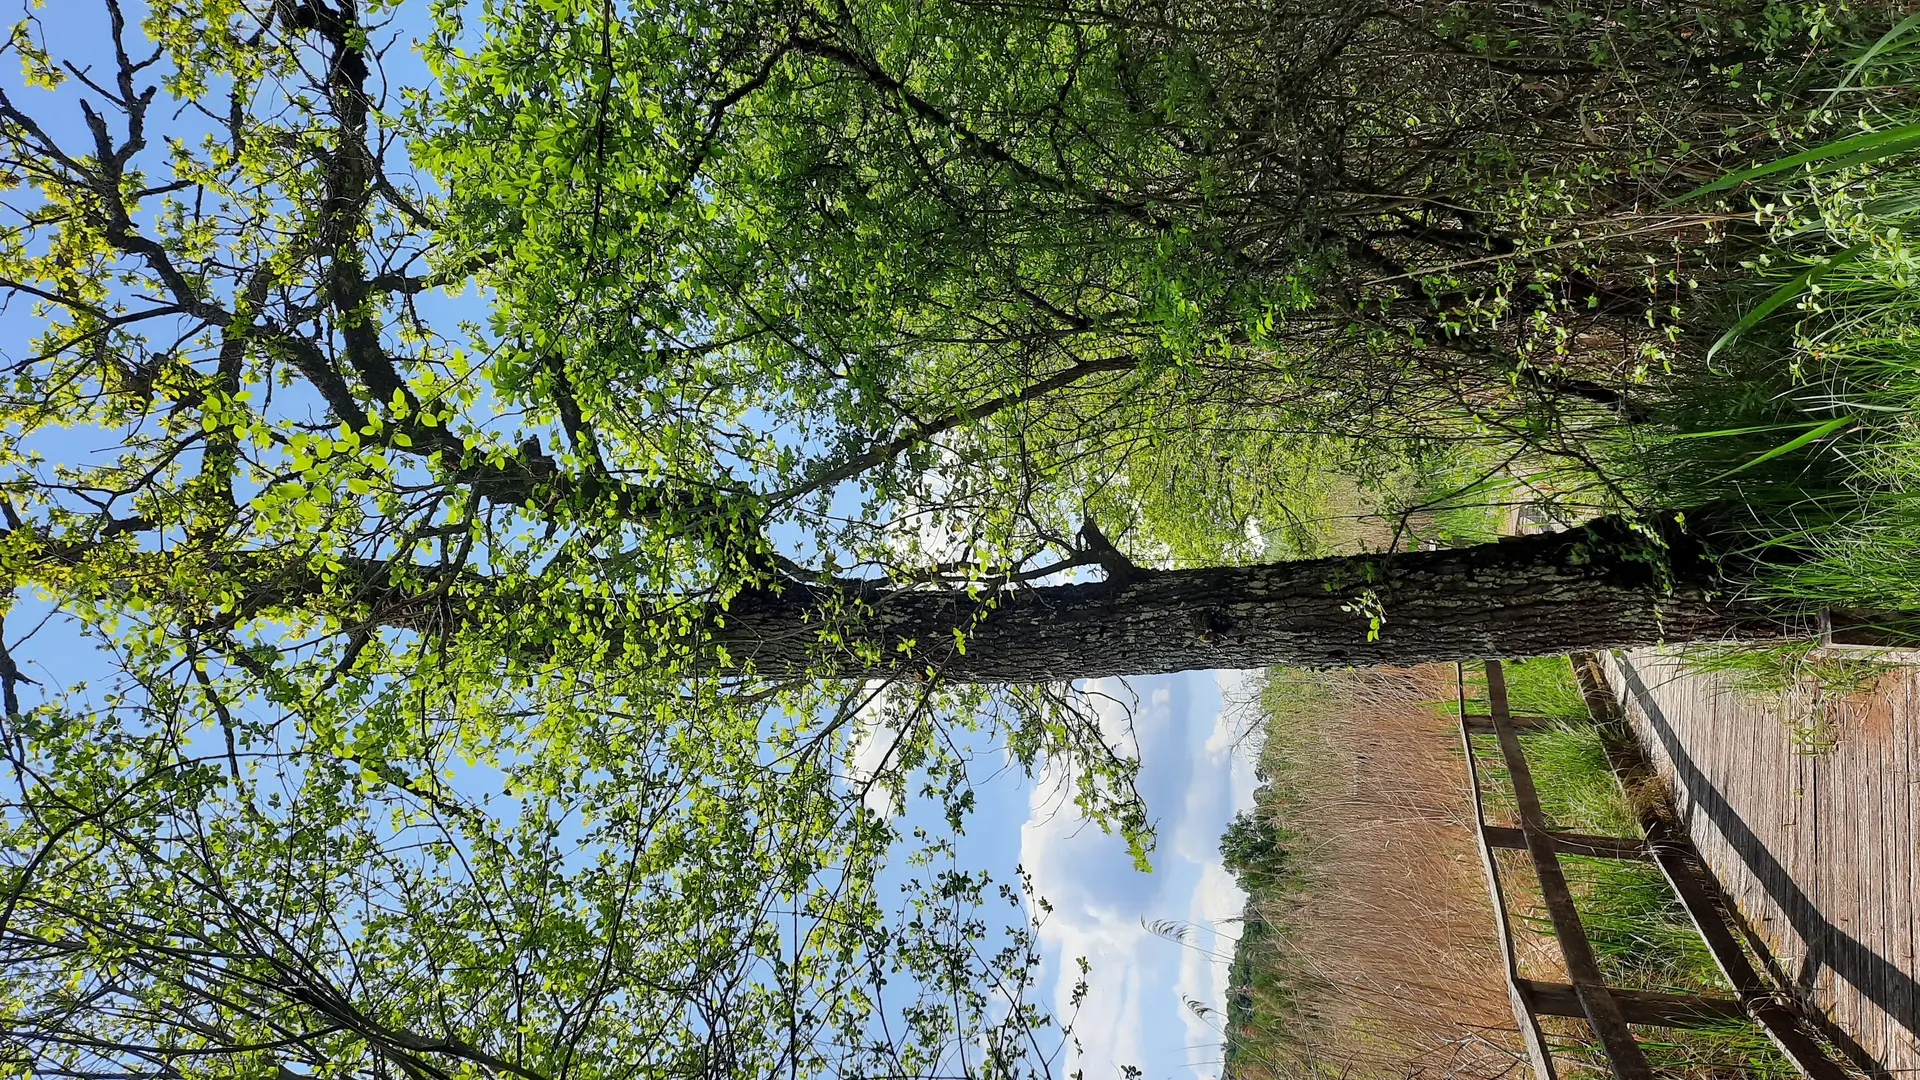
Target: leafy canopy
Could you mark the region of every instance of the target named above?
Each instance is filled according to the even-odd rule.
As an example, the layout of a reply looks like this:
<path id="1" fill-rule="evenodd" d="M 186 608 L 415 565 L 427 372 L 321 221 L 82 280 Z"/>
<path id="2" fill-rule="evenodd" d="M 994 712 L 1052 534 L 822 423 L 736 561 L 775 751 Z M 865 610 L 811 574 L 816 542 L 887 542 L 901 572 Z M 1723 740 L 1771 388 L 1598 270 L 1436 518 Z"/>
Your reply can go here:
<path id="1" fill-rule="evenodd" d="M 1590 120 L 1548 99 L 1636 103 L 1720 31 L 1629 5 L 1614 17 L 1654 43 L 1617 65 L 1606 27 L 1528 14 L 1490 36 L 1491 5 L 1376 12 L 1371 5 L 801 2 L 156 0 L 142 12 L 105 0 L 75 23 L 19 22 L 7 42 L 24 75 L 0 94 L 0 277 L 11 335 L 0 437 L 0 543 L 15 629 L 53 611 L 96 646 L 109 675 L 84 688 L 0 650 L 7 755 L 0 932 L 7 1068 L 76 1077 L 260 1076 L 273 1069 L 373 1077 L 1012 1073 L 1050 1068 L 1049 1019 L 1031 1001 L 1035 902 L 955 862 L 951 843 L 889 813 L 921 790 L 960 827 L 971 804 L 969 744 L 1072 772 L 1085 810 L 1146 844 L 1131 768 L 1063 687 L 949 688 L 937 671 L 1003 590 L 1065 571 L 1126 566 L 1089 516 L 1130 523 L 1182 467 L 1143 448 L 1287 447 L 1296 435 L 1458 436 L 1408 400 L 1498 409 L 1516 383 L 1509 337 L 1477 335 L 1523 301 L 1512 279 L 1415 272 L 1512 249 L 1486 220 L 1532 192 L 1533 167 L 1600 191 L 1593 153 L 1567 150 Z M 950 593 L 952 634 L 876 646 L 874 598 L 885 587 Z M 1530 326 L 1606 289 L 1543 276 Z M 742 637 L 728 627 L 773 608 L 792 616 Z"/>

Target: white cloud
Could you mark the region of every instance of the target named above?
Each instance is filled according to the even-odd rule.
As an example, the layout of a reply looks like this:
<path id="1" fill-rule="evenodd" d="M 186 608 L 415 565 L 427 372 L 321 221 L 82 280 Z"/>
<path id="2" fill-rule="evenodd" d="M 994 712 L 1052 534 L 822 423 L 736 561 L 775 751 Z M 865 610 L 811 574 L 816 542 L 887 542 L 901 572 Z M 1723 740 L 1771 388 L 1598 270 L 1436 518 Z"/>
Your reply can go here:
<path id="1" fill-rule="evenodd" d="M 862 687 L 864 696 L 851 721 L 845 754 L 849 783 L 864 786 L 863 803 L 881 815 L 894 813 L 901 793 L 887 784 L 873 782 L 874 775 L 887 766 L 900 734 L 898 718 L 889 708 L 895 684 L 885 680 L 870 680 Z"/>
<path id="2" fill-rule="evenodd" d="M 1216 858 L 1200 868 L 1200 878 L 1193 894 L 1187 920 L 1195 927 L 1193 947 L 1184 953 L 1176 988 L 1182 1001 L 1196 1001 L 1208 1010 L 1205 1016 L 1183 1007 L 1182 1018 L 1188 1041 L 1189 1060 L 1195 1077 L 1210 1078 L 1218 1075 L 1222 1034 L 1233 952 L 1247 896 Z"/>
<path id="3" fill-rule="evenodd" d="M 1084 1057 L 1066 1065 L 1094 1075 L 1117 1075 L 1120 1064 L 1140 1065 L 1150 1080 L 1172 1076 L 1216 1077 L 1219 1069 L 1219 1021 L 1198 1016 L 1182 1003 L 1189 998 L 1214 1011 L 1224 1010 L 1233 940 L 1245 899 L 1218 860 L 1218 837 L 1235 810 L 1251 805 L 1253 778 L 1238 710 L 1223 707 L 1243 685 L 1227 672 L 1212 679 L 1192 674 L 1138 680 L 1132 689 L 1108 679 L 1090 686 L 1103 733 L 1140 754 L 1139 786 L 1157 820 L 1160 841 L 1150 876 L 1135 871 L 1123 842 L 1081 819 L 1055 776 L 1033 785 L 1028 819 L 1021 829 L 1021 859 L 1038 893 L 1053 905 L 1039 932 L 1054 978 L 1054 1009 L 1063 1019 L 1071 1015 L 1077 956 L 1091 964 L 1088 992 L 1074 1022 Z M 1156 920 L 1186 925 L 1185 942 L 1169 940 L 1145 929 Z"/>

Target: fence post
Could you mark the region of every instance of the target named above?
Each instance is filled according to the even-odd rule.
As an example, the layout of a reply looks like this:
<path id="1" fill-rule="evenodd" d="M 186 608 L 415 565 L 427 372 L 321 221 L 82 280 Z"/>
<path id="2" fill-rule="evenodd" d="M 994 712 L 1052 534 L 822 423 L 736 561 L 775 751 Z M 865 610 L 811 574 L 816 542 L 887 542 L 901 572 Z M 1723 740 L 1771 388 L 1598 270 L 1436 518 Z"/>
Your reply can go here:
<path id="1" fill-rule="evenodd" d="M 1553 838 L 1547 827 L 1527 763 L 1510 719 L 1502 666 L 1498 660 L 1485 661 L 1490 712 L 1510 777 L 1529 856 L 1540 883 L 1543 898 L 1573 986 L 1589 1022 L 1616 1076 L 1624 1080 L 1652 1080 L 1651 1068 L 1605 984 L 1556 855 Z"/>

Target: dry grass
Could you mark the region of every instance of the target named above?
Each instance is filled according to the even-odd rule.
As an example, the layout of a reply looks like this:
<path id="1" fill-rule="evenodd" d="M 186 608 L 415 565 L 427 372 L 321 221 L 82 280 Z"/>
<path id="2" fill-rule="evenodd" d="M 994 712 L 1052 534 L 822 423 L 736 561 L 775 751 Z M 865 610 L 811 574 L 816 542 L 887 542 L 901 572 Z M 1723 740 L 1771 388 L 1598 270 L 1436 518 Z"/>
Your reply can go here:
<path id="1" fill-rule="evenodd" d="M 1258 1039 L 1233 1072 L 1244 1080 L 1322 1076 L 1365 1080 L 1377 1077 L 1489 1078 L 1520 1074 L 1521 1067 L 1481 868 L 1465 822 L 1471 819 L 1455 726 L 1425 703 L 1454 696 L 1451 667 L 1323 673 L 1297 684 L 1280 675 L 1267 694 L 1272 723 L 1263 762 L 1279 797 L 1269 803 L 1294 840 L 1300 887 L 1254 913 L 1273 924 L 1294 1000 L 1254 1003 L 1285 1015 L 1284 1034 Z"/>

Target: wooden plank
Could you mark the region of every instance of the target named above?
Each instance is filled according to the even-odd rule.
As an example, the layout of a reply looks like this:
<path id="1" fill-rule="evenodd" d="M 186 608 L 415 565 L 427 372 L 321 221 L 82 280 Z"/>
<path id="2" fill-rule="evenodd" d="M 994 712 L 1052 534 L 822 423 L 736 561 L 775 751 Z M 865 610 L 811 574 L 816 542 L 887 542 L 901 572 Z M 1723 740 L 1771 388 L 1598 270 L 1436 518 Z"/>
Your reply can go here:
<path id="1" fill-rule="evenodd" d="M 1463 723 L 1471 734 L 1482 735 L 1492 735 L 1497 733 L 1492 716 L 1484 713 L 1463 713 Z M 1565 721 L 1556 718 L 1520 716 L 1508 718 L 1511 725 L 1518 730 L 1525 730 L 1548 727 Z"/>
<path id="2" fill-rule="evenodd" d="M 1790 829 L 1783 824 L 1778 830 L 1769 830 L 1769 839 L 1774 846 L 1784 848 L 1787 860 L 1784 865 L 1788 879 L 1797 883 L 1812 882 L 1820 874 L 1816 845 L 1818 810 L 1815 794 L 1817 789 L 1816 756 L 1795 753 L 1783 729 L 1776 737 L 1776 751 L 1792 762 L 1792 789 L 1795 802 Z M 1799 935 L 1799 928 L 1780 904 L 1773 902 L 1755 874 L 1749 872 L 1741 877 L 1753 883 L 1745 892 L 1756 899 L 1757 908 L 1775 918 L 1777 936 L 1789 944 L 1789 967 L 1798 978 L 1797 962 L 1806 956 L 1808 945 Z M 1812 1001 L 1818 987 L 1810 985 L 1806 991 L 1807 1000 Z M 1718 864 L 1732 867 L 1740 864 L 1729 859 Z"/>
<path id="3" fill-rule="evenodd" d="M 1879 741 L 1854 730 L 1842 730 L 1842 747 L 1858 765 L 1852 770 L 1857 779 L 1849 794 L 1849 817 L 1856 822 L 1850 855 L 1854 856 L 1856 891 L 1859 898 L 1854 936 L 1873 954 L 1885 958 L 1888 954 L 1884 872 L 1887 865 L 1876 856 L 1875 847 L 1888 835 L 1880 817 L 1887 799 Z M 1876 1009 L 1871 1021 L 1880 1028 L 1879 1043 L 1889 1046 L 1897 1036 L 1890 1000 L 1886 1000 Z M 1860 728 L 1869 718 L 1847 703 L 1839 722 L 1850 728 Z M 1889 998 L 1895 988 L 1889 987 Z"/>
<path id="4" fill-rule="evenodd" d="M 1507 715 L 1507 696 L 1500 661 L 1485 661 L 1490 712 L 1509 774 L 1528 850 L 1568 973 L 1583 1010 L 1616 1076 L 1624 1080 L 1652 1080 L 1652 1071 L 1603 979 L 1555 852 L 1532 778 L 1515 730 Z"/>
<path id="5" fill-rule="evenodd" d="M 1747 1020 L 1749 1015 L 1739 1001 L 1731 997 L 1655 992 L 1614 987 L 1609 990 L 1629 1024 L 1683 1028 L 1713 1025 L 1732 1020 Z M 1539 1014 L 1554 1016 L 1584 1017 L 1575 988 L 1570 984 L 1523 980 Z"/>
<path id="6" fill-rule="evenodd" d="M 1900 701 L 1904 709 L 1896 715 L 1897 726 L 1890 736 L 1900 741 L 1903 758 L 1898 778 L 1906 792 L 1906 826 L 1909 843 L 1897 859 L 1905 863 L 1905 885 L 1912 914 L 1909 924 L 1905 971 L 1920 972 L 1920 858 L 1914 850 L 1920 846 L 1920 718 L 1920 680 L 1909 674 Z M 1916 1072 L 1920 1072 L 1920 1028 L 1908 1029 L 1907 1052 L 1900 1063 L 1913 1062 Z M 1920 986 L 1909 986 L 1909 1015 L 1920 1012 Z"/>
<path id="7" fill-rule="evenodd" d="M 1845 987 L 1824 975 L 1832 965 L 1828 957 L 1830 940 L 1844 931 L 1848 920 L 1845 908 L 1856 896 L 1855 882 L 1849 878 L 1856 860 L 1833 842 L 1835 838 L 1853 835 L 1836 798 L 1847 779 L 1846 770 L 1833 770 L 1831 754 L 1801 754 L 1809 763 L 1811 783 L 1807 797 L 1812 816 L 1802 837 L 1807 846 L 1804 875 L 1792 879 L 1806 898 L 1807 907 L 1817 914 L 1817 922 L 1807 922 L 1795 928 L 1804 943 L 1798 970 L 1812 973 L 1814 1000 L 1846 1025 L 1848 1032 L 1874 1046 L 1874 1035 L 1848 997 Z"/>
<path id="8" fill-rule="evenodd" d="M 1640 815 L 1648 850 L 1733 990 L 1744 1012 L 1755 1020 L 1796 1069 L 1811 1080 L 1847 1080 L 1848 1073 L 1832 1060 L 1811 1034 L 1800 1012 L 1762 979 L 1730 925 L 1724 895 L 1687 838 L 1675 832 L 1665 818 L 1649 806 Z M 1652 767 L 1621 721 L 1622 713 L 1590 656 L 1574 657 L 1576 680 L 1600 729 L 1612 768 L 1623 785 Z"/>
<path id="9" fill-rule="evenodd" d="M 1560 854 L 1613 859 L 1647 861 L 1650 857 L 1644 841 L 1640 839 L 1587 834 L 1550 830 L 1549 834 L 1556 849 Z M 1483 829 L 1487 843 L 1493 848 L 1524 850 L 1526 845 L 1523 830 L 1506 826 L 1487 825 Z"/>
<path id="10" fill-rule="evenodd" d="M 1555 1067 L 1537 1018 L 1538 1012 L 1523 980 L 1519 976 L 1511 929 L 1496 861 L 1487 840 L 1487 825 L 1481 794 L 1481 784 L 1465 707 L 1464 668 L 1456 663 L 1456 677 L 1461 720 L 1461 743 L 1465 759 L 1478 848 L 1486 878 L 1497 930 L 1496 936 L 1505 966 L 1510 1003 L 1518 1029 L 1537 1080 L 1558 1080 Z"/>
<path id="11" fill-rule="evenodd" d="M 1903 889 L 1908 907 L 1906 934 L 1897 963 L 1904 972 L 1920 972 L 1920 856 L 1916 856 L 1916 848 L 1920 848 L 1920 719 L 1920 700 L 1916 700 L 1916 689 L 1920 689 L 1920 681 L 1909 673 L 1903 677 L 1889 738 L 1899 753 L 1894 782 L 1904 793 L 1903 824 L 1907 841 L 1897 851 L 1892 879 L 1895 888 Z M 1906 1030 L 1908 1051 L 1901 1064 L 1912 1062 L 1920 1072 L 1920 1027 Z M 1920 1016 L 1920 986 L 1909 984 L 1906 1000 L 1909 1017 Z"/>
<path id="12" fill-rule="evenodd" d="M 1875 867 L 1874 877 L 1879 903 L 1879 921 L 1875 935 L 1875 948 L 1897 971 L 1911 973 L 1916 970 L 1911 950 L 1912 928 L 1920 912 L 1914 911 L 1909 868 L 1917 839 L 1908 833 L 1909 804 L 1914 788 L 1905 755 L 1905 739 L 1899 729 L 1902 718 L 1912 714 L 1896 711 L 1906 704 L 1907 677 L 1882 681 L 1886 711 L 1877 715 L 1871 707 L 1864 712 L 1861 722 L 1871 731 L 1880 797 L 1868 835 L 1881 849 L 1880 857 L 1866 860 L 1865 864 Z M 1920 1058 L 1920 1000 L 1919 987 L 1912 978 L 1891 980 L 1882 1007 L 1887 1016 L 1886 1029 L 1888 1045 L 1905 1045 L 1902 1065 L 1910 1065 Z"/>

